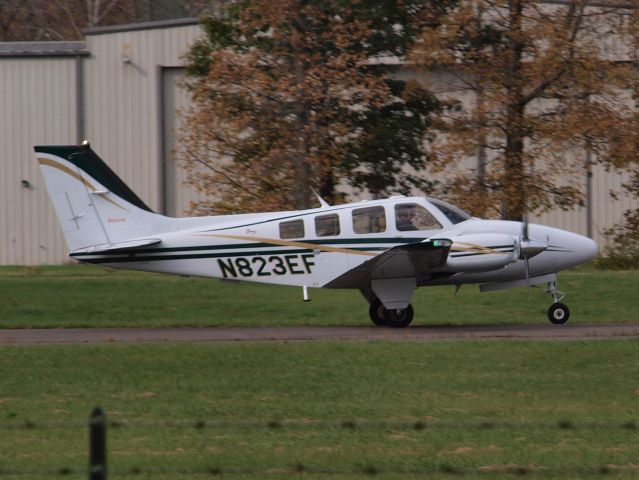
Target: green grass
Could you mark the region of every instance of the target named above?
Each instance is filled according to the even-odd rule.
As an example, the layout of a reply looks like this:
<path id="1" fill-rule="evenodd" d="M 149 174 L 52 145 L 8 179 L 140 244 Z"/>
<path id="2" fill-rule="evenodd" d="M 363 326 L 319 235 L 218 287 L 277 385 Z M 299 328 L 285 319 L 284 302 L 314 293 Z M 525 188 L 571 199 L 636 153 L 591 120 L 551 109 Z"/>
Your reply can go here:
<path id="1" fill-rule="evenodd" d="M 109 478 L 188 479 L 211 478 L 372 478 L 425 478 L 458 478 L 454 471 L 465 471 L 463 478 L 521 478 L 499 469 L 510 466 L 528 468 L 529 477 L 600 478 L 599 467 L 612 464 L 613 478 L 636 478 L 639 453 L 636 428 L 620 428 L 620 424 L 639 421 L 639 341 L 633 340 L 585 342 L 455 342 L 451 343 L 343 342 L 158 345 L 92 345 L 0 348 L 0 477 L 46 480 L 53 472 L 70 479 L 86 478 L 88 413 L 96 405 L 103 405 L 109 417 L 129 426 L 109 430 Z M 313 302 L 301 303 L 301 289 L 137 273 L 83 266 L 27 268 L 0 267 L 0 328 L 222 325 L 369 325 L 366 302 L 357 291 L 312 290 Z M 535 288 L 530 302 L 524 289 L 482 294 L 468 285 L 453 298 L 452 287 L 421 289 L 415 294 L 416 325 L 504 324 L 545 323 L 549 297 Z M 571 323 L 636 322 L 639 317 L 639 273 L 581 270 L 560 274 L 560 286 L 572 311 Z M 333 474 L 295 473 L 296 464 L 341 472 Z M 198 420 L 231 422 L 228 426 L 193 427 Z M 513 428 L 481 428 L 481 422 L 513 424 Z M 212 477 L 203 473 L 214 465 L 225 474 Z M 411 428 L 417 420 L 429 423 L 426 429 Z M 233 473 L 233 468 L 248 468 L 253 474 Z M 185 422 L 182 426 L 161 427 L 166 422 Z M 270 421 L 282 422 L 281 428 L 267 428 Z M 36 428 L 20 428 L 26 421 L 35 422 Z M 354 422 L 355 429 L 341 427 L 343 421 Z M 535 468 L 550 467 L 549 475 Z M 154 468 L 173 473 L 153 473 Z M 560 422 L 573 428 L 557 428 Z M 176 470 L 201 472 L 180 474 Z"/>
<path id="2" fill-rule="evenodd" d="M 200 345 L 120 345 L 18 348 L 0 348 L 0 363 L 5 371 L 0 377 L 0 467 L 6 471 L 71 469 L 84 472 L 87 463 L 85 422 L 93 405 L 104 405 L 109 418 L 130 425 L 109 430 L 109 465 L 115 479 L 132 470 L 168 469 L 203 470 L 213 465 L 225 471 L 241 467 L 259 471 L 246 478 L 333 478 L 329 475 L 278 475 L 278 468 L 292 469 L 295 464 L 346 471 L 334 478 L 366 478 L 351 472 L 373 467 L 383 472 L 414 470 L 434 470 L 438 479 L 451 469 L 469 469 L 465 478 L 487 478 L 477 469 L 511 465 L 554 468 L 554 478 L 599 478 L 579 471 L 584 466 L 594 471 L 604 464 L 630 467 L 614 478 L 634 478 L 639 448 L 636 429 L 619 428 L 620 423 L 637 420 L 639 412 L 639 341 L 630 340 L 590 342 L 465 342 L 425 344 L 391 342 L 345 343 L 340 342 Z M 135 478 L 207 478 L 200 474 L 142 474 Z M 196 420 L 239 422 L 236 426 L 193 428 Z M 398 427 L 397 422 L 413 423 L 419 419 L 433 425 L 422 430 Z M 479 428 L 481 422 L 514 422 L 514 428 Z M 27 419 L 37 424 L 32 429 L 11 429 Z M 190 426 L 159 427 L 164 421 L 189 422 Z M 387 474 L 374 478 L 413 478 L 410 474 Z M 557 428 L 560 421 L 574 422 L 574 428 Z M 282 422 L 282 428 L 267 428 L 268 421 Z M 341 428 L 341 421 L 355 422 L 356 428 Z M 259 422 L 263 427 L 241 426 L 246 422 Z M 234 473 L 222 478 L 244 478 Z M 593 426 L 584 422 L 604 422 Z"/>
<path id="3" fill-rule="evenodd" d="M 101 327 L 130 326 L 212 326 L 231 325 L 246 326 L 303 325 L 369 325 L 366 302 L 357 290 L 311 290 L 312 303 L 301 303 L 301 289 L 295 288 L 119 271 L 103 268 L 78 265 L 57 267 L 0 267 L 0 328 Z M 463 286 L 454 298 L 452 287 L 419 288 L 412 300 L 416 313 L 414 325 L 509 324 L 547 323 L 546 311 L 551 302 L 549 295 L 543 293 L 543 289 L 534 289 L 530 301 L 525 288 L 480 294 L 476 286 Z M 579 270 L 559 274 L 559 288 L 568 294 L 565 301 L 571 309 L 571 323 L 632 322 L 639 320 L 639 271 L 597 271 Z"/>

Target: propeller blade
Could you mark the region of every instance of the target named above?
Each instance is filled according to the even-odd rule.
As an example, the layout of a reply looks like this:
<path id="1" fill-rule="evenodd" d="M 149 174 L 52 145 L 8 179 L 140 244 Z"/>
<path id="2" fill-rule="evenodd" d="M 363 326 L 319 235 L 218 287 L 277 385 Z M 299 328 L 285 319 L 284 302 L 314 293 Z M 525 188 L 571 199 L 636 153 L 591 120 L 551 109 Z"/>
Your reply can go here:
<path id="1" fill-rule="evenodd" d="M 524 259 L 525 273 L 525 277 L 527 285 L 529 303 L 531 299 L 531 291 L 530 270 L 529 259 L 548 248 L 547 245 L 543 244 L 534 240 L 531 241 L 529 237 L 529 232 L 528 213 L 524 207 L 524 210 L 522 228 L 522 235 L 520 241 L 520 257 Z"/>
<path id="2" fill-rule="evenodd" d="M 525 220 L 522 224 L 522 233 L 519 239 L 519 258 L 527 260 L 535 256 L 544 251 L 548 248 L 548 245 L 542 242 L 529 238 L 529 226 L 526 214 Z"/>
<path id="3" fill-rule="evenodd" d="M 531 283 L 530 279 L 529 260 L 527 256 L 524 261 L 525 269 L 525 277 L 527 285 L 528 295 L 528 299 L 530 302 L 531 298 Z"/>
<path id="4" fill-rule="evenodd" d="M 529 259 L 548 249 L 548 245 L 539 241 L 529 238 L 529 225 L 527 212 L 524 215 L 524 220 L 522 223 L 522 232 L 519 241 L 519 259 L 524 260 L 525 279 L 526 281 L 528 292 L 528 299 L 531 300 L 531 291 L 530 268 Z"/>
<path id="5" fill-rule="evenodd" d="M 522 224 L 522 236 L 521 234 L 522 239 L 527 240 L 529 239 L 528 230 L 528 217 L 527 212 L 524 216 Z"/>

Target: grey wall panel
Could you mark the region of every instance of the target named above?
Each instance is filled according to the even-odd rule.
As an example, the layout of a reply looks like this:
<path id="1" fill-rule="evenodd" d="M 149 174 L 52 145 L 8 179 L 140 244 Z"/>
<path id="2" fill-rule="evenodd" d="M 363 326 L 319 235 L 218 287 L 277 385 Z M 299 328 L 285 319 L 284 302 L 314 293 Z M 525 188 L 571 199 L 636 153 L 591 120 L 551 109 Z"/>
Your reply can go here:
<path id="1" fill-rule="evenodd" d="M 76 143 L 75 60 L 71 57 L 59 58 L 0 58 L 0 145 L 0 169 L 0 264 L 32 265 L 67 262 L 66 248 L 49 202 L 32 147 L 37 144 L 66 143 Z"/>

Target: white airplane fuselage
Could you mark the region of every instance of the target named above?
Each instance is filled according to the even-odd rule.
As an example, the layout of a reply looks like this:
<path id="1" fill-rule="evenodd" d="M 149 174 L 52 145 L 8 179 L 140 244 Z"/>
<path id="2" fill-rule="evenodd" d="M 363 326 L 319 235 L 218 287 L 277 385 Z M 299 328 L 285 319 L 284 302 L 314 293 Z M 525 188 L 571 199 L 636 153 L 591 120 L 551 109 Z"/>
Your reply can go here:
<path id="1" fill-rule="evenodd" d="M 114 252 L 107 255 L 87 252 L 71 255 L 78 260 L 113 267 L 175 274 L 296 286 L 320 287 L 327 286 L 333 279 L 388 249 L 399 245 L 425 241 L 434 238 L 452 238 L 477 234 L 503 234 L 517 238 L 522 232 L 522 222 L 470 218 L 455 225 L 425 197 L 395 197 L 391 199 L 360 202 L 337 206 L 298 211 L 189 218 L 199 226 L 154 236 L 161 240 L 160 246 L 120 255 Z M 588 261 L 597 254 L 597 245 L 593 240 L 574 233 L 542 225 L 529 224 L 529 236 L 548 244 L 549 248 L 529 260 L 529 276 L 535 277 L 557 272 Z M 360 234 L 353 232 L 352 213 L 356 209 L 378 206 L 384 208 L 387 219 L 393 219 L 393 207 L 406 203 L 422 205 L 442 224 L 442 229 L 432 230 L 398 231 L 391 220 L 383 232 Z M 525 278 L 525 260 L 517 259 L 487 271 L 457 272 L 444 268 L 439 272 L 453 274 L 423 280 L 419 285 L 434 285 L 500 282 Z M 335 214 L 339 216 L 340 234 L 320 237 L 314 233 L 313 222 L 315 217 Z M 280 222 L 298 219 L 303 220 L 305 235 L 299 238 L 283 239 L 277 234 Z M 496 245 L 481 245 L 490 249 Z M 503 257 L 509 252 L 496 254 Z M 176 228 L 186 226 L 181 222 Z"/>
<path id="2" fill-rule="evenodd" d="M 555 323 L 565 323 L 570 312 L 556 295 L 556 273 L 589 260 L 597 254 L 597 246 L 591 239 L 566 231 L 542 225 L 474 218 L 453 206 L 432 198 L 399 196 L 386 199 L 329 206 L 322 201 L 322 207 L 308 210 L 203 217 L 171 218 L 153 212 L 95 153 L 88 144 L 35 147 L 47 188 L 72 257 L 80 261 L 113 267 L 174 274 L 317 288 L 356 288 L 362 292 L 370 304 L 369 315 L 376 325 L 406 327 L 414 317 L 410 300 L 417 286 L 478 283 L 483 291 L 547 283 L 554 302 L 548 316 Z"/>

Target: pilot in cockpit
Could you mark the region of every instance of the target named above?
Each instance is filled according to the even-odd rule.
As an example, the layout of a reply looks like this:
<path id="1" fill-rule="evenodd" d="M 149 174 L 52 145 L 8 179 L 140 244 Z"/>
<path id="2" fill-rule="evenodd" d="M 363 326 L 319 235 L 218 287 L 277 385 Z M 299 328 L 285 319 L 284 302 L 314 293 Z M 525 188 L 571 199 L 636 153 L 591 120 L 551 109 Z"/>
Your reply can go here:
<path id="1" fill-rule="evenodd" d="M 418 230 L 414 223 L 415 213 L 415 208 L 411 205 L 402 205 L 397 208 L 396 213 L 396 227 L 398 231 L 403 231 Z"/>

